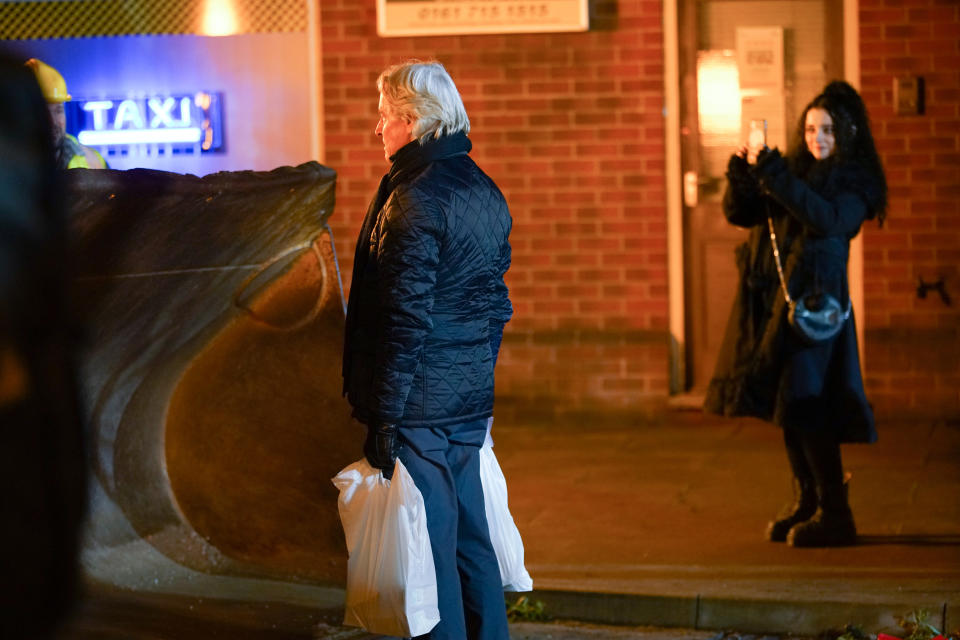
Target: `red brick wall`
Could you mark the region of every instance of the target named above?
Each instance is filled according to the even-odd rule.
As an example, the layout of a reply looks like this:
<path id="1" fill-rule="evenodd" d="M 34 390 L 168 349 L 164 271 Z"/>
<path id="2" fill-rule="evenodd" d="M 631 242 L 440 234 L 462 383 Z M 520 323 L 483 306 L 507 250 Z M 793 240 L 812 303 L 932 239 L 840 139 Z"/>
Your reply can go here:
<path id="1" fill-rule="evenodd" d="M 472 123 L 473 158 L 502 188 L 513 213 L 513 266 L 507 276 L 516 315 L 508 326 L 497 374 L 498 406 L 513 401 L 542 411 L 584 407 L 595 403 L 642 404 L 666 397 L 668 368 L 662 35 L 660 0 L 596 0 L 591 3 L 591 29 L 585 33 L 378 38 L 373 0 L 321 0 L 326 162 L 339 172 L 336 215 L 332 221 L 341 267 L 348 288 L 355 239 L 367 205 L 386 166 L 375 131 L 377 97 L 375 80 L 385 66 L 413 57 L 438 59 L 447 67 L 461 92 Z"/>
<path id="2" fill-rule="evenodd" d="M 871 224 L 865 229 L 864 250 L 865 315 L 867 391 L 880 413 L 904 411 L 957 416 L 960 412 L 960 250 L 960 4 L 954 1 L 932 0 L 860 0 L 861 86 L 885 166 L 890 190 L 889 220 L 882 230 Z M 919 115 L 895 115 L 892 95 L 894 77 L 922 76 L 925 81 L 926 112 Z M 953 303 L 948 307 L 933 290 L 923 300 L 916 295 L 920 277 L 928 283 L 942 278 Z"/>
<path id="3" fill-rule="evenodd" d="M 514 217 L 514 265 L 507 278 L 517 312 L 507 331 L 498 376 L 498 406 L 512 402 L 536 411 L 587 408 L 595 404 L 652 406 L 666 397 L 669 361 L 667 322 L 666 211 L 664 184 L 662 21 L 660 0 L 593 0 L 590 32 L 562 34 L 378 38 L 373 0 L 321 0 L 327 163 L 339 171 L 338 200 L 333 225 L 346 288 L 349 284 L 354 240 L 368 201 L 386 167 L 375 135 L 376 78 L 383 67 L 410 57 L 435 57 L 446 65 L 462 92 L 473 125 L 474 157 L 504 190 Z M 880 415 L 906 412 L 953 416 L 960 414 L 960 277 L 960 48 L 960 6 L 954 0 L 860 0 L 861 82 L 890 184 L 889 220 L 884 228 L 865 227 L 865 341 L 867 390 Z M 893 114 L 893 77 L 922 75 L 926 82 L 926 112 L 906 117 Z M 928 282 L 942 278 L 954 304 L 948 308 L 934 291 L 921 300 L 915 295 L 919 277 Z"/>

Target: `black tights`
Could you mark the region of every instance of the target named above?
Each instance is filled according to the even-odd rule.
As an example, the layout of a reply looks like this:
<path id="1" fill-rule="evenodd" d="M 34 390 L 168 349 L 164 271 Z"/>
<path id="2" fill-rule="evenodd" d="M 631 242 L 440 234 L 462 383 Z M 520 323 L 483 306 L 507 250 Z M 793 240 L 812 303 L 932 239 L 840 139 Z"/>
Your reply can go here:
<path id="1" fill-rule="evenodd" d="M 813 432 L 783 428 L 784 438 L 788 459 L 795 477 L 802 482 L 814 482 L 818 488 L 843 485 L 843 469 L 841 460 L 840 443 L 834 434 L 823 432 Z"/>

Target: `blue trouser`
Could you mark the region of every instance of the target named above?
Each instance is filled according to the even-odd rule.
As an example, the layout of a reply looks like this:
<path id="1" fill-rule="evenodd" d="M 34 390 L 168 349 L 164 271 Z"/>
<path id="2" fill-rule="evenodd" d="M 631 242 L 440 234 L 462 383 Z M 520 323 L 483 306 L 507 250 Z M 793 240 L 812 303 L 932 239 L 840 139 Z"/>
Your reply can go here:
<path id="1" fill-rule="evenodd" d="M 479 471 L 479 449 L 485 438 L 487 419 L 435 428 L 399 426 L 403 446 L 399 456 L 424 498 L 428 528 L 436 570 L 440 621 L 428 635 L 431 640 L 508 640 L 509 636 L 499 566 L 490 541 Z"/>

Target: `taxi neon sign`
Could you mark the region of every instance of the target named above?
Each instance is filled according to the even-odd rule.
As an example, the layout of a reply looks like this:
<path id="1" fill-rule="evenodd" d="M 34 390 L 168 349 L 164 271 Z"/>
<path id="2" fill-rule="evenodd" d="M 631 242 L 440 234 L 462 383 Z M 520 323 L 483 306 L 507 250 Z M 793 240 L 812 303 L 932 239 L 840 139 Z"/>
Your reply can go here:
<path id="1" fill-rule="evenodd" d="M 73 130 L 81 144 L 100 147 L 143 145 L 195 145 L 202 152 L 223 150 L 221 95 L 216 93 L 199 92 L 191 95 L 166 95 L 136 98 L 90 100 L 76 100 L 68 104 L 70 108 L 68 130 Z"/>

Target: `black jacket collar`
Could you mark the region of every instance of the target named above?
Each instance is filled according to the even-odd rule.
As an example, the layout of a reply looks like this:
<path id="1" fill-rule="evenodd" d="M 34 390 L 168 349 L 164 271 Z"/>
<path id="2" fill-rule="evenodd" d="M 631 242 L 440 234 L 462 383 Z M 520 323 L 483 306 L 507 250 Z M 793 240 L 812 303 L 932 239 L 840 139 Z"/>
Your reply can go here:
<path id="1" fill-rule="evenodd" d="M 409 177 L 418 170 L 434 161 L 454 156 L 467 154 L 472 148 L 472 143 L 462 131 L 439 138 L 428 138 L 423 144 L 418 140 L 411 141 L 399 149 L 390 159 L 392 163 L 388 176 L 391 188 L 395 186 Z"/>

